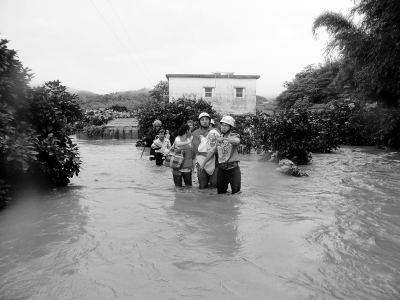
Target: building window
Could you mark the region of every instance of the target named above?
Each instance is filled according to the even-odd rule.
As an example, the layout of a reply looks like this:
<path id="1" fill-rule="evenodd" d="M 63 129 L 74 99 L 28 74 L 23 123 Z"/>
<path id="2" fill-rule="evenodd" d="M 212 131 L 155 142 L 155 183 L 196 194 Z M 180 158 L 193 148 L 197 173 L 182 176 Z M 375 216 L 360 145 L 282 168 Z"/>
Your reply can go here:
<path id="1" fill-rule="evenodd" d="M 212 97 L 212 88 L 205 88 L 205 97 Z"/>
<path id="2" fill-rule="evenodd" d="M 244 97 L 244 88 L 235 88 L 235 97 L 240 98 Z"/>

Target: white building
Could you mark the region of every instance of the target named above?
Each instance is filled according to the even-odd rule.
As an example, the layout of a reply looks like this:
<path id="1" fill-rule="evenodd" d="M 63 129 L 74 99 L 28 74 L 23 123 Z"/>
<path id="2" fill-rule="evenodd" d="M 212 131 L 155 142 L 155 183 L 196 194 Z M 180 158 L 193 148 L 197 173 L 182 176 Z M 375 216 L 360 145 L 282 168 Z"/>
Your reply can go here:
<path id="1" fill-rule="evenodd" d="M 235 114 L 256 113 L 256 80 L 261 77 L 258 75 L 233 75 L 233 73 L 215 73 L 213 74 L 166 74 L 169 84 L 169 102 L 172 102 L 176 99 L 184 97 L 196 97 L 197 100 L 201 98 L 211 103 L 216 111 L 222 114 Z"/>

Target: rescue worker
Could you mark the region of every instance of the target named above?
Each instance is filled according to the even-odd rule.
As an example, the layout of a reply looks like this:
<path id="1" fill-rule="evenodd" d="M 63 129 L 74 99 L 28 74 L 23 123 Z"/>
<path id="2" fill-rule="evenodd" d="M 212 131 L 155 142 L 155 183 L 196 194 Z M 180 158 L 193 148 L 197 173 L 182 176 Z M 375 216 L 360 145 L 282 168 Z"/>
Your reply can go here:
<path id="1" fill-rule="evenodd" d="M 215 146 L 211 148 L 207 154 L 205 159 L 199 167 L 199 170 L 204 171 L 205 164 L 210 160 L 215 153 L 218 153 L 218 161 L 217 186 L 218 194 L 223 194 L 227 192 L 228 185 L 230 184 L 232 190 L 232 194 L 238 193 L 241 188 L 241 173 L 239 165 L 238 148 L 240 141 L 240 136 L 232 131 L 235 126 L 235 120 L 230 116 L 225 116 L 220 120 L 221 128 L 221 137 L 217 139 Z"/>
<path id="2" fill-rule="evenodd" d="M 194 155 L 194 161 L 197 156 L 201 155 L 205 157 L 207 154 L 207 152 L 199 152 L 198 148 L 201 141 L 200 135 L 206 138 L 210 130 L 210 126 L 211 118 L 207 112 L 203 112 L 199 115 L 198 119 L 200 126 L 199 128 L 192 132 L 192 144 Z M 198 181 L 199 183 L 199 188 L 202 189 L 209 187 L 216 187 L 217 181 L 217 167 L 214 171 L 212 175 L 208 174 L 204 169 L 200 170 L 197 170 Z"/>
<path id="3" fill-rule="evenodd" d="M 146 147 L 150 147 L 150 155 L 149 160 L 155 160 L 155 149 L 151 148 L 151 146 L 156 138 L 160 129 L 161 129 L 162 123 L 160 120 L 155 120 L 153 123 L 153 127 L 149 128 L 146 134 L 142 139 L 145 146 Z"/>

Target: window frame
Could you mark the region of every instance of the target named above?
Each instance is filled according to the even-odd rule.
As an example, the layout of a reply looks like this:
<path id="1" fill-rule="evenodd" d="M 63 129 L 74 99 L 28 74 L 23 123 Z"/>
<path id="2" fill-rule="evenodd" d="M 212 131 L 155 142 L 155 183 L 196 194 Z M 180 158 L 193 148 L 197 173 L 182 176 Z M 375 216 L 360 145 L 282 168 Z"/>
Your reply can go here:
<path id="1" fill-rule="evenodd" d="M 204 97 L 207 98 L 212 98 L 214 95 L 214 88 L 212 87 L 204 87 Z M 207 88 L 208 89 L 212 90 L 209 92 L 207 92 Z M 211 96 L 207 96 L 207 94 L 211 94 Z"/>
<path id="2" fill-rule="evenodd" d="M 235 99 L 236 98 L 245 98 L 245 88 L 243 87 L 235 87 L 234 92 Z M 241 96 L 238 96 L 238 89 L 241 89 Z"/>

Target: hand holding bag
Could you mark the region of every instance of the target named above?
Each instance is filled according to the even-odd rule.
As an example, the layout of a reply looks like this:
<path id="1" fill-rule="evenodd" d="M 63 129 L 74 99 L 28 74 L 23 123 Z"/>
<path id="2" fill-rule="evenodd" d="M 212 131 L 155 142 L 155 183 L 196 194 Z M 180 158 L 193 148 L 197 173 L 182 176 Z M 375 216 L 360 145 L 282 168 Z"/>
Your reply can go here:
<path id="1" fill-rule="evenodd" d="M 175 144 L 171 147 L 171 151 L 167 154 L 165 159 L 164 161 L 164 165 L 174 169 L 179 169 L 183 163 L 184 157 L 181 151 L 177 150 L 173 151 Z"/>

